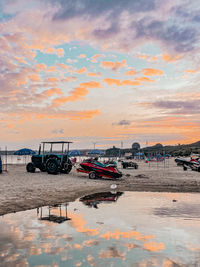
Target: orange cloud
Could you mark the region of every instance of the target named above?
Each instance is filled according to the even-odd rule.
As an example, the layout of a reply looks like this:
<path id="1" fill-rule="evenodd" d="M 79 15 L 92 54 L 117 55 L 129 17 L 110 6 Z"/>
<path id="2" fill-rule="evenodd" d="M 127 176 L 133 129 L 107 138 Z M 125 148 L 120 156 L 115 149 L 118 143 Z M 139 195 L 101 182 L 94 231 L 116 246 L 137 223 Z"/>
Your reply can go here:
<path id="1" fill-rule="evenodd" d="M 132 230 L 127 232 L 122 232 L 119 230 L 114 231 L 116 232 L 112 232 L 108 231 L 100 236 L 102 238 L 106 238 L 104 239 L 108 240 L 112 238 L 113 239 L 128 238 L 128 239 L 133 237 L 137 240 L 141 240 L 143 241 L 153 238 L 155 238 L 155 236 L 150 236 L 148 235 L 144 236 L 140 233 Z"/>
<path id="2" fill-rule="evenodd" d="M 107 78 L 102 81 L 106 83 L 109 85 L 115 85 L 120 86 L 121 84 L 120 80 L 118 79 Z"/>
<path id="3" fill-rule="evenodd" d="M 88 75 L 86 76 L 92 76 L 93 77 L 100 76 L 102 74 L 100 73 L 95 73 L 91 72 L 86 74 Z"/>
<path id="4" fill-rule="evenodd" d="M 140 82 L 138 81 L 124 80 L 121 82 L 121 85 L 132 86 L 140 85 Z"/>
<path id="5" fill-rule="evenodd" d="M 87 71 L 88 70 L 84 67 L 78 70 L 77 71 L 78 74 L 81 74 Z"/>
<path id="6" fill-rule="evenodd" d="M 70 213 L 69 215 L 71 219 L 72 226 L 76 229 L 77 232 L 81 232 L 91 236 L 98 235 L 99 232 L 98 229 L 93 229 L 85 227 L 86 223 L 82 216 L 83 215 Z"/>
<path id="7" fill-rule="evenodd" d="M 107 78 L 102 81 L 106 83 L 109 85 L 124 86 L 122 85 L 131 86 L 135 86 L 140 84 L 140 82 L 138 81 L 125 80 L 121 81 L 118 79 Z"/>
<path id="8" fill-rule="evenodd" d="M 151 80 L 150 78 L 146 77 L 138 77 L 140 78 L 135 78 L 136 81 L 149 82 L 155 82 L 155 80 Z"/>
<path id="9" fill-rule="evenodd" d="M 159 76 L 163 75 L 163 71 L 161 70 L 150 68 L 145 68 L 147 69 L 143 69 L 144 76 L 145 75 L 150 76 L 159 75 Z"/>
<path id="10" fill-rule="evenodd" d="M 181 56 L 177 55 L 178 56 L 171 56 L 167 54 L 163 54 L 162 57 L 163 60 L 167 62 L 174 62 L 178 60 L 178 58 L 179 60 Z"/>
<path id="11" fill-rule="evenodd" d="M 50 47 L 45 49 L 44 48 L 44 53 L 51 54 L 55 54 L 59 57 L 63 57 L 64 55 L 64 49 L 62 48 L 54 49 L 56 48 Z"/>
<path id="12" fill-rule="evenodd" d="M 198 71 L 196 70 L 188 69 L 186 70 L 185 71 L 185 72 L 190 73 L 196 73 Z"/>
<path id="13" fill-rule="evenodd" d="M 99 82 L 91 81 L 89 82 L 81 83 L 79 86 L 79 87 L 74 88 L 70 93 L 70 95 L 65 97 L 57 98 L 53 100 L 53 106 L 59 106 L 67 102 L 73 102 L 78 100 L 81 99 L 83 100 L 85 95 L 89 94 L 88 93 L 88 89 L 87 88 L 93 89 L 94 88 L 101 88 L 101 86 Z"/>
<path id="14" fill-rule="evenodd" d="M 132 69 L 133 70 L 130 70 L 124 74 L 131 75 L 132 75 L 132 76 L 136 74 L 136 71 Z"/>
<path id="15" fill-rule="evenodd" d="M 75 81 L 78 79 L 76 77 L 72 76 L 73 77 L 67 77 L 60 80 L 63 82 L 68 82 Z"/>
<path id="16" fill-rule="evenodd" d="M 54 83 L 59 81 L 59 79 L 55 77 L 50 77 L 46 79 L 46 82 L 49 82 Z"/>
<path id="17" fill-rule="evenodd" d="M 40 79 L 39 75 L 35 74 L 28 76 L 31 81 L 34 82 L 39 82 L 40 80 Z"/>
<path id="18" fill-rule="evenodd" d="M 56 72 L 56 70 L 55 66 L 50 66 L 47 71 L 48 72 Z"/>
<path id="19" fill-rule="evenodd" d="M 85 58 L 87 56 L 85 54 L 81 54 L 77 57 L 81 58 Z"/>
<path id="20" fill-rule="evenodd" d="M 156 56 L 152 56 L 154 57 L 144 54 L 143 54 L 138 57 L 145 60 L 147 60 L 156 61 L 157 59 L 157 57 Z"/>
<path id="21" fill-rule="evenodd" d="M 98 54 L 94 54 L 96 55 L 92 56 L 91 61 L 92 63 L 96 63 L 98 61 L 96 59 L 102 56 L 103 55 Z"/>
<path id="22" fill-rule="evenodd" d="M 71 115 L 69 117 L 70 120 L 88 120 L 93 118 L 94 116 L 99 115 L 102 113 L 98 110 L 88 110 L 90 111 L 85 111 L 75 112 Z M 88 232 L 92 233 L 89 235 L 96 235 L 97 230 L 96 232 L 94 229 L 94 231 L 92 230 L 87 232 L 90 233 Z"/>
<path id="23" fill-rule="evenodd" d="M 121 62 L 119 62 L 105 61 L 101 63 L 101 66 L 107 68 L 111 68 L 113 70 L 117 70 L 121 68 L 122 67 L 126 66 L 126 60 L 122 60 Z"/>
<path id="24" fill-rule="evenodd" d="M 157 252 L 165 249 L 165 247 L 164 243 L 160 242 L 162 243 L 157 243 L 152 241 L 144 244 L 144 248 L 150 251 Z"/>
<path id="25" fill-rule="evenodd" d="M 35 67 L 36 71 L 39 72 L 42 70 L 44 70 L 48 67 L 44 64 L 36 64 Z"/>
<path id="26" fill-rule="evenodd" d="M 94 81 L 90 81 L 90 82 L 81 83 L 80 86 L 80 87 L 89 88 L 101 88 L 101 86 L 99 82 Z"/>
<path id="27" fill-rule="evenodd" d="M 46 96 L 51 96 L 57 94 L 58 95 L 62 95 L 62 92 L 60 88 L 53 88 L 49 89 L 43 92 Z"/>

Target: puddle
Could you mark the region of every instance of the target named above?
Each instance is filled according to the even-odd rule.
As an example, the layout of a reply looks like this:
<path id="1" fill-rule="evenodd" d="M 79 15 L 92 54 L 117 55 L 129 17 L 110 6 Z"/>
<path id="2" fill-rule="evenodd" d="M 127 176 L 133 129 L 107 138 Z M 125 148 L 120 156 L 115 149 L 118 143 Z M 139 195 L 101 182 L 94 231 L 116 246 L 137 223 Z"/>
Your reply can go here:
<path id="1" fill-rule="evenodd" d="M 199 266 L 200 258 L 200 194 L 140 192 L 104 192 L 83 197 L 74 202 L 10 214 L 0 217 L 0 266 L 55 266 L 134 266 L 138 267 L 159 266 L 167 267 L 180 266 Z"/>

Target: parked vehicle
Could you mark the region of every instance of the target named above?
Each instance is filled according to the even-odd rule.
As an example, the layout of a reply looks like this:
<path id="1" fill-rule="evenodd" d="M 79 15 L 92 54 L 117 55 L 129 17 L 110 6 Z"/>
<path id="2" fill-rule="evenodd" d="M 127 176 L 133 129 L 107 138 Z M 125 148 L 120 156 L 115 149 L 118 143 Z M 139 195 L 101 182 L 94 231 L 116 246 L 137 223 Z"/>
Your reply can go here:
<path id="1" fill-rule="evenodd" d="M 68 174 L 71 171 L 72 167 L 72 163 L 69 157 L 68 156 L 69 148 L 69 144 L 73 142 L 63 141 L 53 141 L 51 142 L 42 142 L 42 152 L 41 149 L 41 145 L 39 146 L 39 150 L 38 154 L 36 154 L 32 155 L 31 162 L 29 162 L 26 166 L 27 173 L 28 172 L 34 173 L 37 167 L 40 171 L 44 172 L 48 172 L 50 174 L 56 174 L 60 172 Z M 53 152 L 53 145 L 55 145 L 56 144 L 60 144 L 61 146 L 61 151 L 60 153 L 56 152 Z M 45 152 L 46 145 L 50 145 L 50 147 L 49 152 Z M 63 150 L 65 149 L 65 144 L 67 144 L 67 150 Z"/>
<path id="2" fill-rule="evenodd" d="M 190 160 L 183 158 L 176 158 L 175 161 L 178 167 L 179 166 L 183 167 L 184 172 L 185 171 L 189 168 L 194 171 L 196 171 L 200 172 L 200 163 L 199 158 L 193 159 L 195 158 L 188 159 Z"/>
<path id="3" fill-rule="evenodd" d="M 79 166 L 77 169 L 78 172 L 87 173 L 89 174 L 89 178 L 91 179 L 95 179 L 105 177 L 109 179 L 116 179 L 122 177 L 122 173 L 118 170 L 116 165 L 114 164 L 104 164 L 100 162 L 96 159 L 89 158 L 89 159 L 84 160 Z"/>
<path id="4" fill-rule="evenodd" d="M 138 164 L 132 161 L 121 161 L 122 167 L 123 169 L 130 168 L 138 169 Z"/>

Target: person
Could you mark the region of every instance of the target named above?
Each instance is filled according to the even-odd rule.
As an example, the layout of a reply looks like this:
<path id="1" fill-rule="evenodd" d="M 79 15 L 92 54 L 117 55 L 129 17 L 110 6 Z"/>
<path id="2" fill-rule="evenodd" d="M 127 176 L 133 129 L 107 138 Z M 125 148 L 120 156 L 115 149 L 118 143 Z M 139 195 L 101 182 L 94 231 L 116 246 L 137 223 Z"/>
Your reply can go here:
<path id="1" fill-rule="evenodd" d="M 72 165 L 75 166 L 76 164 L 76 162 L 77 160 L 75 156 L 72 160 Z"/>

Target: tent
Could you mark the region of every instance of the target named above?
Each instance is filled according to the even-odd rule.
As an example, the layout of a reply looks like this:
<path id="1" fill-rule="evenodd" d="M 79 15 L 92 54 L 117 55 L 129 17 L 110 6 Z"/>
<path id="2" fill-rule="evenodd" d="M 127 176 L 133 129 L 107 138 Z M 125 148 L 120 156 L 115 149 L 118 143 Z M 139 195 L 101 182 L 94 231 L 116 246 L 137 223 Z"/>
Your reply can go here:
<path id="1" fill-rule="evenodd" d="M 89 153 L 88 151 L 88 155 L 104 155 L 104 152 L 100 150 L 96 149 L 91 150 Z"/>
<path id="2" fill-rule="evenodd" d="M 73 150 L 69 152 L 68 155 L 68 156 L 73 157 L 77 156 L 81 156 L 83 154 L 78 150 Z"/>
<path id="3" fill-rule="evenodd" d="M 19 150 L 18 150 L 14 152 L 14 155 L 31 155 L 36 154 L 36 152 L 30 149 L 24 148 Z"/>

